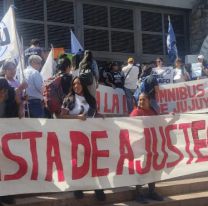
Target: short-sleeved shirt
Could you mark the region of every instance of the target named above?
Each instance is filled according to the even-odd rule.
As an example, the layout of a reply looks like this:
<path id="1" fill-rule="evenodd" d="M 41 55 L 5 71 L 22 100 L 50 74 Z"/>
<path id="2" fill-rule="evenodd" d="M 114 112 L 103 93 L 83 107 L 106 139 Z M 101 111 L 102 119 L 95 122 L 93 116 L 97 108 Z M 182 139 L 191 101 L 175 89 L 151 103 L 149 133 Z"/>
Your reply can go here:
<path id="1" fill-rule="evenodd" d="M 114 84 L 116 88 L 123 88 L 124 84 L 124 73 L 121 71 L 114 72 L 112 71 L 110 72 L 108 72 L 107 75 L 110 82 L 110 83 Z"/>

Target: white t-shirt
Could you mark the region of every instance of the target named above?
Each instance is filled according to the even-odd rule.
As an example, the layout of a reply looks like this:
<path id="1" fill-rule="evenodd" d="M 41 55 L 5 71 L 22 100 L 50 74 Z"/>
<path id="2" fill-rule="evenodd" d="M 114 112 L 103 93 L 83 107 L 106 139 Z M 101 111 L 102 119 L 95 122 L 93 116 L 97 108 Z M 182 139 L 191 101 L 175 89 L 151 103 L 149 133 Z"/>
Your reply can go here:
<path id="1" fill-rule="evenodd" d="M 76 93 L 75 95 L 75 105 L 73 109 L 69 111 L 69 114 L 72 115 L 87 114 L 87 113 L 89 109 L 89 105 L 86 100 L 85 97 L 77 95 Z"/>
<path id="2" fill-rule="evenodd" d="M 132 90 L 136 89 L 138 80 L 139 69 L 138 67 L 133 65 L 134 64 L 128 64 L 128 65 L 122 68 L 123 73 L 124 71 L 124 76 L 126 77 L 124 87 L 128 89 L 132 89 Z M 131 68 L 131 70 L 128 75 L 127 74 L 129 70 L 130 70 Z M 127 78 L 126 76 L 127 75 Z"/>
<path id="3" fill-rule="evenodd" d="M 184 76 L 182 72 L 182 69 L 178 68 L 175 68 L 174 73 L 174 83 L 184 82 L 185 81 Z"/>

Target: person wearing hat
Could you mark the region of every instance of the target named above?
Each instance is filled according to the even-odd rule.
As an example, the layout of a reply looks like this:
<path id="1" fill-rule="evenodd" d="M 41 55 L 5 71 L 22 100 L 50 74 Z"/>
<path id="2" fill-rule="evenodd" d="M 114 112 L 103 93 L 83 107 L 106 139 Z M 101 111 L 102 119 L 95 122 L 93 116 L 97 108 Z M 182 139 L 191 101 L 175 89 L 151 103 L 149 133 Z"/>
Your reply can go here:
<path id="1" fill-rule="evenodd" d="M 131 56 L 127 61 L 128 65 L 123 67 L 122 70 L 124 74 L 124 89 L 126 97 L 128 112 L 130 113 L 132 112 L 134 103 L 133 102 L 133 95 L 137 87 L 138 77 L 139 73 L 139 69 L 138 67 L 134 65 L 134 60 Z"/>
<path id="2" fill-rule="evenodd" d="M 117 63 L 118 62 L 112 62 L 110 65 L 109 72 L 107 72 L 107 77 L 106 82 L 105 82 L 107 86 L 113 87 L 115 90 L 115 88 L 119 88 L 123 89 L 124 85 L 124 73 L 122 71 L 121 72 L 119 67 Z"/>

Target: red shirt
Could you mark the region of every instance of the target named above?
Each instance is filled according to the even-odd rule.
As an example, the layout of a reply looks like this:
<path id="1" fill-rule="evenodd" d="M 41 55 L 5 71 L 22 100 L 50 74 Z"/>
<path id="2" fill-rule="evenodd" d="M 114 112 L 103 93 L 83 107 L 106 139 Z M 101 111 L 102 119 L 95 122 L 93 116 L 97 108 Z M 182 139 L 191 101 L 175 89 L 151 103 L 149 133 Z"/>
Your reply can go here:
<path id="1" fill-rule="evenodd" d="M 139 107 L 135 108 L 131 113 L 130 116 L 153 116 L 158 114 L 152 109 L 151 108 L 147 110 L 145 110 Z"/>

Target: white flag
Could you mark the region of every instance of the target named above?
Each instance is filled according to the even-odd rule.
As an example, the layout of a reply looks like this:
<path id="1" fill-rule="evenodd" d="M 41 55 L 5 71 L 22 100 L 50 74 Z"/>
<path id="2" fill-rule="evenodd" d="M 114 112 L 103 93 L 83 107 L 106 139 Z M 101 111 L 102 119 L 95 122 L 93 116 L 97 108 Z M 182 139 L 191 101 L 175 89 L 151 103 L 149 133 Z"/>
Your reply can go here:
<path id="1" fill-rule="evenodd" d="M 84 49 L 83 48 L 74 34 L 72 30 L 71 31 L 71 52 L 72 54 L 76 54 L 80 51 L 84 51 Z"/>
<path id="2" fill-rule="evenodd" d="M 0 23 L 0 61 L 2 61 L 6 59 L 13 59 L 18 61 L 19 55 L 17 41 L 17 35 L 16 26 L 13 9 L 10 5 L 10 7 L 7 12 L 3 18 Z"/>
<path id="3" fill-rule="evenodd" d="M 52 48 L 43 67 L 41 71 L 41 75 L 44 81 L 48 79 L 53 76 L 54 70 L 54 55 L 53 48 Z"/>

